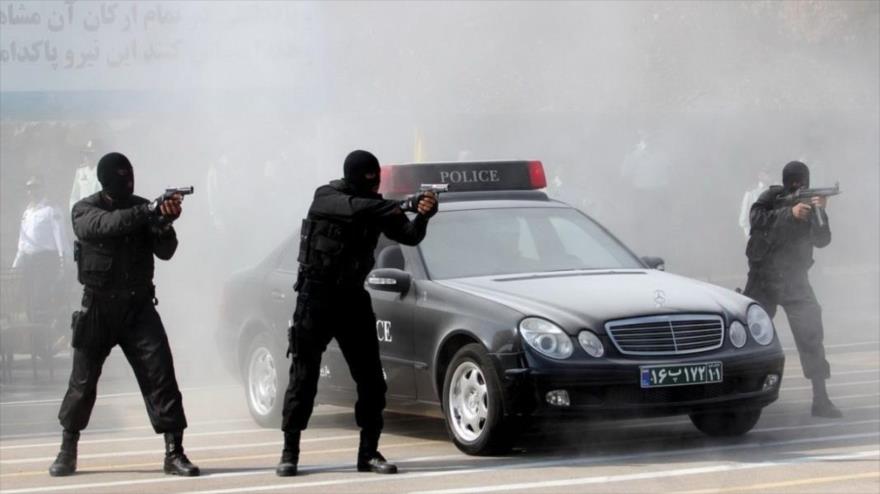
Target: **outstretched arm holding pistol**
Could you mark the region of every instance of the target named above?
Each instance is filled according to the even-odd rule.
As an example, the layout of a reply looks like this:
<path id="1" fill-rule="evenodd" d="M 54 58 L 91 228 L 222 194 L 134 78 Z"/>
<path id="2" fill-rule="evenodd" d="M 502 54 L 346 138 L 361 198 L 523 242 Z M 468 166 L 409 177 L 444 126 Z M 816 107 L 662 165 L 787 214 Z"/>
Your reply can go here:
<path id="1" fill-rule="evenodd" d="M 178 188 L 170 188 L 166 189 L 165 193 L 150 203 L 149 208 L 156 214 L 160 215 L 163 219 L 163 223 L 167 223 L 168 225 L 179 217 L 182 211 L 181 204 L 185 195 L 193 194 L 194 190 L 193 186 Z"/>
<path id="2" fill-rule="evenodd" d="M 432 190 L 429 190 L 402 201 L 401 208 L 402 210 L 415 212 L 421 215 L 431 217 L 435 211 L 437 204 L 438 193 Z"/>
<path id="3" fill-rule="evenodd" d="M 177 244 L 177 238 L 172 223 L 179 218 L 182 213 L 182 203 L 184 196 L 192 194 L 195 189 L 191 186 L 183 188 L 172 188 L 166 189 L 165 193 L 149 204 L 149 208 L 154 212 L 155 217 L 152 227 L 153 235 L 153 252 L 159 259 L 166 260 L 170 259 L 176 250 Z"/>
<path id="4" fill-rule="evenodd" d="M 387 237 L 404 245 L 417 245 L 425 236 L 428 219 L 437 212 L 438 201 L 436 193 L 432 191 L 425 191 L 400 202 L 399 206 L 394 208 L 397 212 L 393 212 L 384 220 L 383 232 Z M 403 212 L 405 211 L 418 213 L 411 222 Z"/>
<path id="5" fill-rule="evenodd" d="M 423 215 L 429 214 L 427 213 L 436 207 L 437 201 L 441 192 L 448 192 L 449 184 L 421 184 L 419 192 L 406 198 L 400 202 L 400 208 L 404 211 L 413 212 L 417 212 Z M 428 209 L 423 211 L 421 207 L 424 204 Z M 429 217 L 434 215 L 430 213 Z"/>

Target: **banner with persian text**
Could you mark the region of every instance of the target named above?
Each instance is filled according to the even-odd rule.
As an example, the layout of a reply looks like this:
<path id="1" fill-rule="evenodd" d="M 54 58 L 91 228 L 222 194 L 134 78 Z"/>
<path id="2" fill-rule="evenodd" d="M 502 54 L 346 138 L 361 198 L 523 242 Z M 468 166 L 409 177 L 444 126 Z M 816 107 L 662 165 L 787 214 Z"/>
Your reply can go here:
<path id="1" fill-rule="evenodd" d="M 289 2 L 103 1 L 60 0 L 56 1 L 0 1 L 0 91 L 69 91 L 149 90 L 206 88 L 233 89 L 249 87 L 279 87 L 299 82 L 297 67 L 306 65 L 317 56 L 319 44 L 315 35 L 317 23 L 316 4 Z"/>

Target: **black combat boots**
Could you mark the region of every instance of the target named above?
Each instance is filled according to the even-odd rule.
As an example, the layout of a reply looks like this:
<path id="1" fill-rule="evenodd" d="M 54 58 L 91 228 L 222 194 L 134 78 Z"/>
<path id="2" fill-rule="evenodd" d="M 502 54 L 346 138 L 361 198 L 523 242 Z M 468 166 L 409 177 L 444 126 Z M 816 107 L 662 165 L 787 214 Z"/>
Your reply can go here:
<path id="1" fill-rule="evenodd" d="M 282 477 L 297 476 L 297 467 L 299 458 L 301 431 L 290 432 L 284 431 L 284 445 L 280 462 L 276 468 L 276 475 Z"/>
<path id="2" fill-rule="evenodd" d="M 81 433 L 64 430 L 63 432 L 61 449 L 49 470 L 49 474 L 54 477 L 71 475 L 76 471 L 77 453 L 77 444 Z"/>
<path id="3" fill-rule="evenodd" d="M 812 416 L 826 418 L 841 418 L 844 414 L 833 404 L 828 396 L 824 379 L 812 379 L 813 391 L 813 400 L 811 410 Z"/>
<path id="4" fill-rule="evenodd" d="M 182 444 L 183 436 L 183 430 L 176 432 L 168 432 L 164 433 L 165 447 L 164 472 L 169 475 L 192 476 L 200 476 L 200 470 L 197 466 L 193 465 L 184 453 Z"/>
<path id="5" fill-rule="evenodd" d="M 393 474 L 397 473 L 397 466 L 388 462 L 377 450 L 380 432 L 362 430 L 360 436 L 360 442 L 357 461 L 357 470 L 360 472 L 371 472 L 385 474 Z"/>

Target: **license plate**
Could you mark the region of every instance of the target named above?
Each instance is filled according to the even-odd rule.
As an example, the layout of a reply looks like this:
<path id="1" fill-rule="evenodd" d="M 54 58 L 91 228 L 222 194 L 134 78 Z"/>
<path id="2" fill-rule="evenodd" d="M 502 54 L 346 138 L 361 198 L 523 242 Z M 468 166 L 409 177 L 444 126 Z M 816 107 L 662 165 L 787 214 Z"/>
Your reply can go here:
<path id="1" fill-rule="evenodd" d="M 706 363 L 640 366 L 640 378 L 641 388 L 648 388 L 716 383 L 723 382 L 722 362 L 704 362 Z"/>

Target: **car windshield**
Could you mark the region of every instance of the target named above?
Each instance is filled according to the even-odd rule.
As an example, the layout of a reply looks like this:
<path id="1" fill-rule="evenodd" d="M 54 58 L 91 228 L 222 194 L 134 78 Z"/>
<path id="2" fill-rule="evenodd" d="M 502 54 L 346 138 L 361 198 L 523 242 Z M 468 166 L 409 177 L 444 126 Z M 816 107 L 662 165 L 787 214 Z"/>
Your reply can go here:
<path id="1" fill-rule="evenodd" d="M 644 268 L 639 260 L 601 227 L 578 210 L 567 208 L 506 208 L 443 212 L 432 219 L 426 236 L 420 246 L 431 279 L 445 279 L 478 276 L 585 269 Z"/>

